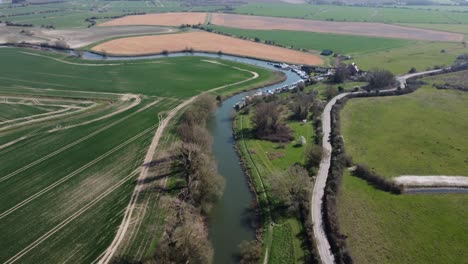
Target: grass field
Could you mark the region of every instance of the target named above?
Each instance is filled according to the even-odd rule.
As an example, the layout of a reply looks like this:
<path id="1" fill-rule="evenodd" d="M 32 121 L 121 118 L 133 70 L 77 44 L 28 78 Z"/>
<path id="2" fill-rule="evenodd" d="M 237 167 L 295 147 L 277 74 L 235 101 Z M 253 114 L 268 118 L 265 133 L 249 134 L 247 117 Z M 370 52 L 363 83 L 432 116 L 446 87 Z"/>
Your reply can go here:
<path id="1" fill-rule="evenodd" d="M 442 42 L 438 43 L 434 42 L 417 42 L 403 47 L 368 53 L 354 54 L 353 61 L 357 63 L 361 69 L 368 70 L 376 67 L 387 69 L 398 75 L 406 73 L 410 70 L 411 67 L 415 67 L 419 72 L 435 66 L 447 66 L 452 64 L 458 55 L 463 54 L 468 52 L 468 47 L 464 47 L 464 45 L 460 43 L 446 43 Z"/>
<path id="2" fill-rule="evenodd" d="M 304 136 L 308 142 L 307 145 L 313 144 L 314 131 L 311 122 L 304 124 L 297 122 L 288 122 L 288 126 L 294 130 L 295 141 L 285 144 L 284 148 L 278 148 L 278 143 L 274 143 L 267 141 L 257 140 L 250 138 L 248 132 L 252 127 L 249 116 L 241 115 L 236 116 L 236 133 L 243 131 L 242 135 L 238 134 L 237 142 L 242 155 L 243 155 L 251 172 L 253 184 L 258 193 L 262 193 L 262 185 L 266 186 L 267 192 L 270 192 L 270 185 L 269 181 L 272 173 L 285 170 L 296 163 L 303 164 L 305 157 L 304 153 L 306 146 L 300 147 L 295 147 L 296 141 L 300 136 Z M 301 245 L 302 241 L 300 237 L 302 230 L 302 224 L 295 218 L 284 218 L 273 214 L 273 220 L 276 224 L 271 230 L 268 226 L 272 223 L 268 222 L 264 223 L 264 235 L 265 243 L 271 243 L 271 247 L 269 263 L 303 263 L 303 258 L 304 250 Z M 258 196 L 260 203 L 265 203 L 265 197 L 263 194 Z"/>
<path id="3" fill-rule="evenodd" d="M 410 195 L 394 195 L 378 190 L 367 184 L 364 180 L 351 176 L 347 172 L 343 180 L 338 202 L 340 226 L 344 235 L 348 236 L 348 244 L 354 263 L 464 263 L 468 257 L 466 246 L 468 242 L 468 236 L 466 231 L 468 215 L 468 197 L 464 194 L 450 194 L 430 195 L 426 194 Z"/>
<path id="4" fill-rule="evenodd" d="M 416 42 L 409 40 L 373 37 L 366 37 L 347 35 L 342 35 L 321 33 L 278 30 L 252 30 L 231 28 L 213 25 L 208 27 L 218 32 L 220 32 L 239 37 L 246 37 L 250 39 L 255 39 L 256 37 L 264 41 L 273 41 L 277 44 L 295 48 L 320 51 L 325 49 L 329 49 L 337 53 L 344 54 L 350 54 L 358 52 L 368 52 L 385 50 L 410 45 Z"/>
<path id="5" fill-rule="evenodd" d="M 234 12 L 242 14 L 249 14 L 254 15 L 299 18 L 317 20 L 351 21 L 368 22 L 399 23 L 441 23 L 456 24 L 460 23 L 464 24 L 468 24 L 468 18 L 465 13 L 457 12 L 452 12 L 445 10 L 420 10 L 414 9 L 392 8 L 356 7 L 346 6 L 334 6 L 320 5 L 300 4 L 294 5 L 283 3 L 249 3 L 249 4 L 237 7 Z"/>
<path id="6" fill-rule="evenodd" d="M 434 82 L 464 78 L 465 72 L 454 73 L 422 78 L 428 83 L 412 94 L 394 97 L 360 98 L 350 99 L 341 113 L 341 127 L 347 154 L 351 155 L 355 163 L 364 163 L 386 178 L 401 175 L 465 175 L 468 170 L 468 159 L 466 155 L 468 141 L 465 135 L 468 128 L 468 93 L 450 90 L 437 90 L 430 85 Z M 468 242 L 466 231 L 468 212 L 468 197 L 463 194 L 412 194 L 395 195 L 378 190 L 364 181 L 345 172 L 338 201 L 339 219 L 342 233 L 346 235 L 351 255 L 356 263 L 463 263 L 468 256 L 465 249 Z"/>
<path id="7" fill-rule="evenodd" d="M 402 175 L 466 175 L 468 170 L 468 158 L 466 154 L 468 147 L 468 139 L 465 135 L 468 128 L 468 94 L 465 92 L 449 90 L 438 90 L 428 85 L 412 94 L 398 97 L 351 99 L 341 113 L 342 121 L 342 129 L 347 151 L 353 158 L 355 162 L 367 164 L 385 177 L 392 177 Z"/>
<path id="8" fill-rule="evenodd" d="M 94 67 L 87 65 L 75 65 L 58 62 L 51 58 L 65 58 L 65 56 L 47 54 L 48 57 L 34 56 L 23 52 L 31 53 L 30 51 L 14 49 L 1 49 L 0 54 L 3 62 L 0 66 L 0 86 L 23 86 L 37 88 L 51 88 L 60 90 L 120 93 L 141 93 L 147 95 L 170 97 L 174 97 L 182 99 L 193 96 L 210 87 L 213 88 L 251 77 L 251 73 L 240 71 L 234 71 L 229 67 L 221 67 L 216 64 L 204 62 L 204 58 L 187 56 L 183 57 L 162 59 L 155 61 L 116 62 L 121 65 L 114 65 Z M 257 70 L 261 73 L 266 71 L 246 65 L 244 68 Z M 102 63 L 100 62 L 85 62 L 77 60 L 71 60 L 75 63 Z M 37 70 L 38 65 L 47 70 Z M 213 76 L 223 76 L 223 78 L 213 78 Z M 148 76 L 147 72 L 157 73 Z M 190 65 L 185 67 L 179 65 Z"/>
<path id="9" fill-rule="evenodd" d="M 27 263 L 90 263 L 96 260 L 111 243 L 136 184 L 135 180 L 148 146 L 161 118 L 183 100 L 215 87 L 248 79 L 252 76 L 232 67 L 246 68 L 257 71 L 261 77 L 235 87 L 240 90 L 266 81 L 264 73 L 275 76 L 267 70 L 232 62 L 222 61 L 225 65 L 206 63 L 199 57 L 167 58 L 156 60 L 121 62 L 92 62 L 66 58 L 62 55 L 19 49 L 0 49 L 2 60 L 0 64 L 0 95 L 32 98 L 33 102 L 52 99 L 71 101 L 70 105 L 84 105 L 95 102 L 91 108 L 83 112 L 0 131 L 0 229 L 2 236 L 0 243 L 0 262 L 11 263 L 17 261 Z M 149 214 L 142 221 L 142 230 L 149 230 L 143 236 L 127 238 L 138 242 L 126 244 L 122 251 L 127 254 L 145 257 L 154 249 L 161 220 L 157 205 L 157 199 L 152 194 L 141 199 L 153 199 L 148 205 Z M 126 100 L 122 93 L 139 93 L 134 99 Z M 48 57 L 42 57 L 21 53 L 25 52 Z"/>

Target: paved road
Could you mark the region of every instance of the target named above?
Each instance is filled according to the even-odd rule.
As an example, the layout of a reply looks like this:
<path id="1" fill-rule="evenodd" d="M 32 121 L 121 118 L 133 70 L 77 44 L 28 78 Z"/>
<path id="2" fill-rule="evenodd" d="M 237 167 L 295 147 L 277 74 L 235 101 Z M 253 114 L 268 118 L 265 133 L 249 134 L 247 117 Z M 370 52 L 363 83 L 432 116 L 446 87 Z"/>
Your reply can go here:
<path id="1" fill-rule="evenodd" d="M 330 245 L 325 233 L 322 215 L 322 203 L 331 159 L 330 152 L 331 154 L 332 147 L 329 141 L 331 130 L 331 108 L 335 105 L 336 101 L 351 94 L 367 93 L 363 91 L 351 93 L 342 93 L 333 98 L 326 106 L 322 115 L 323 137 L 322 141 L 323 155 L 319 168 L 313 190 L 311 201 L 311 214 L 313 225 L 313 229 L 319 255 L 322 263 L 327 264 L 335 263 L 333 255 L 330 250 Z M 399 87 L 403 89 L 406 87 L 406 80 L 410 78 L 426 74 L 439 72 L 443 70 L 433 70 L 430 71 L 415 73 L 397 77 L 397 81 L 399 82 Z M 398 87 L 386 90 L 385 90 L 386 91 L 394 91 Z"/>

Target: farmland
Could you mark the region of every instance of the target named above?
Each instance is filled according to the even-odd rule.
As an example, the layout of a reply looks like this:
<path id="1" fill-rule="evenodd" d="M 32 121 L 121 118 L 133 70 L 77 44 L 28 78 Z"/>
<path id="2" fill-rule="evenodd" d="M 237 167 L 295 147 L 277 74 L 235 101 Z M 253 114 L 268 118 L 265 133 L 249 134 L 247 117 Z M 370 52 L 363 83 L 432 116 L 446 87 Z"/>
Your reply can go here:
<path id="1" fill-rule="evenodd" d="M 193 50 L 194 51 L 206 51 L 214 53 L 220 52 L 226 54 L 233 54 L 242 56 L 251 57 L 274 61 L 280 61 L 299 64 L 318 65 L 323 63 L 321 58 L 314 54 L 281 48 L 253 42 L 205 32 L 187 32 L 189 33 L 174 34 L 155 36 L 147 36 L 116 39 L 96 46 L 92 48 L 94 51 L 103 52 L 110 54 L 130 55 L 147 54 L 159 54 L 165 52 L 172 52 Z"/>
<path id="2" fill-rule="evenodd" d="M 158 14 L 136 15 L 123 17 L 99 24 L 99 26 L 108 26 L 131 25 L 148 25 L 171 26 L 179 26 L 183 24 L 195 25 L 204 23 L 207 13 L 165 13 L 163 14 Z"/>
<path id="3" fill-rule="evenodd" d="M 254 30 L 233 28 L 211 25 L 208 28 L 215 30 L 215 31 L 239 37 L 246 37 L 250 39 L 255 39 L 256 37 L 264 41 L 274 41 L 276 44 L 295 48 L 320 51 L 325 49 L 329 49 L 337 53 L 344 54 L 351 54 L 361 52 L 365 52 L 369 53 L 373 51 L 386 50 L 409 45 L 414 42 L 409 40 L 373 37 L 368 37 L 322 33 L 297 31 L 277 30 Z"/>
<path id="4" fill-rule="evenodd" d="M 111 243 L 136 184 L 135 180 L 139 172 L 142 161 L 155 130 L 168 111 L 174 108 L 184 100 L 210 89 L 245 80 L 252 81 L 236 86 L 239 90 L 267 79 L 262 75 L 274 76 L 266 70 L 231 62 L 209 63 L 198 57 L 170 58 L 112 63 L 83 61 L 69 58 L 63 55 L 12 48 L 0 49 L 2 60 L 0 64 L 0 105 L 3 119 L 18 118 L 38 113 L 38 107 L 53 111 L 55 106 L 43 106 L 47 104 L 60 104 L 62 108 L 71 107 L 90 107 L 85 111 L 77 112 L 37 122 L 32 122 L 0 131 L 0 157 L 2 161 L 0 168 L 0 229 L 2 233 L 0 261 L 5 263 L 22 262 L 31 263 L 46 262 L 89 263 L 95 261 Z M 257 72 L 262 78 L 252 79 L 252 74 L 238 69 L 247 69 Z M 144 245 L 143 251 L 150 250 L 154 243 Z M 14 107 L 3 108 L 6 103 L 14 103 Z M 221 78 L 207 77 L 214 73 Z M 185 72 L 180 65 L 191 69 Z M 160 71 L 161 75 L 147 74 Z"/>
<path id="5" fill-rule="evenodd" d="M 413 39 L 433 41 L 461 41 L 465 37 L 461 34 L 422 29 L 379 23 L 340 22 L 328 21 L 316 21 L 300 19 L 282 18 L 256 16 L 252 16 L 229 14 L 219 14 L 217 13 L 212 15 L 211 22 L 213 24 L 228 27 L 248 29 L 253 29 L 268 30 L 275 29 L 299 31 L 307 31 L 325 33 L 329 33 L 378 37 Z"/>
<path id="6" fill-rule="evenodd" d="M 386 50 L 367 53 L 354 54 L 353 59 L 362 69 L 369 69 L 377 67 L 383 67 L 391 71 L 396 74 L 405 74 L 411 67 L 415 67 L 418 71 L 422 71 L 437 65 L 442 66 L 447 66 L 453 63 L 458 55 L 468 52 L 468 47 L 466 47 L 460 43 L 432 42 L 419 42 L 407 46 L 395 48 L 390 50 Z"/>
<path id="7" fill-rule="evenodd" d="M 99 27 L 95 27 L 87 29 L 66 29 L 52 30 L 40 28 L 31 28 L 27 30 L 28 35 L 20 33 L 25 29 L 21 27 L 8 27 L 2 26 L 0 29 L 0 43 L 8 43 L 6 42 L 18 43 L 22 41 L 26 41 L 29 43 L 34 43 L 38 44 L 46 42 L 54 43 L 56 41 L 61 40 L 67 43 L 70 48 L 81 48 L 90 44 L 112 38 L 116 37 L 140 35 L 172 33 L 177 31 L 176 29 L 172 29 L 150 26 L 132 26 L 110 27 L 105 28 Z"/>
<path id="8" fill-rule="evenodd" d="M 385 98 L 380 97 L 376 98 L 354 99 L 348 102 L 342 113 L 342 127 L 348 153 L 352 156 L 356 162 L 367 164 L 385 177 L 392 177 L 402 175 L 465 175 L 468 170 L 467 158 L 465 154 L 468 147 L 468 139 L 464 136 L 468 123 L 467 117 L 468 105 L 468 94 L 460 91 L 446 90 L 438 90 L 430 86 L 425 86 L 413 94 L 405 96 Z"/>
<path id="9" fill-rule="evenodd" d="M 341 113 L 341 125 L 347 154 L 351 155 L 354 162 L 366 164 L 377 173 L 387 178 L 403 175 L 465 175 L 468 170 L 466 152 L 468 144 L 465 134 L 467 128 L 468 98 L 466 92 L 450 90 L 438 90 L 430 85 L 434 83 L 455 83 L 465 78 L 465 71 L 422 78 L 428 83 L 412 94 L 393 97 L 358 98 L 349 100 Z M 338 200 L 338 208 L 341 231 L 347 238 L 348 247 L 355 262 L 362 263 L 418 263 L 437 262 L 458 263 L 467 257 L 465 249 L 468 238 L 465 233 L 467 213 L 467 197 L 463 194 L 441 194 L 395 195 L 379 190 L 363 180 L 345 172 Z"/>
<path id="10" fill-rule="evenodd" d="M 297 18 L 316 20 L 327 20 L 342 21 L 365 22 L 400 23 L 427 23 L 468 24 L 468 17 L 463 12 L 455 12 L 447 10 L 421 10 L 397 8 L 385 8 L 363 7 L 315 5 L 304 4 L 292 5 L 284 3 L 249 3 L 249 4 L 237 7 L 234 12 L 241 14 L 282 17 Z"/>
<path id="11" fill-rule="evenodd" d="M 85 28 L 92 23 L 85 20 L 91 18 L 98 22 L 103 22 L 112 19 L 112 17 L 117 17 L 129 14 L 140 13 L 155 13 L 185 11 L 210 11 L 214 9 L 222 8 L 222 6 L 208 5 L 197 6 L 183 5 L 177 2 L 167 1 L 134 1 L 130 2 L 122 1 L 95 1 L 91 2 L 82 0 L 75 0 L 71 1 L 56 3 L 50 3 L 38 5 L 22 5 L 0 4 L 0 20 L 24 24 L 32 24 L 38 27 L 42 25 L 51 25 L 57 28 Z"/>
<path id="12" fill-rule="evenodd" d="M 347 241 L 353 260 L 358 263 L 462 263 L 467 258 L 466 245 L 468 241 L 468 237 L 466 233 L 468 197 L 464 194 L 438 194 L 394 195 L 376 189 L 363 180 L 345 173 L 342 184 L 338 201 L 340 226 L 344 235 L 348 236 Z"/>

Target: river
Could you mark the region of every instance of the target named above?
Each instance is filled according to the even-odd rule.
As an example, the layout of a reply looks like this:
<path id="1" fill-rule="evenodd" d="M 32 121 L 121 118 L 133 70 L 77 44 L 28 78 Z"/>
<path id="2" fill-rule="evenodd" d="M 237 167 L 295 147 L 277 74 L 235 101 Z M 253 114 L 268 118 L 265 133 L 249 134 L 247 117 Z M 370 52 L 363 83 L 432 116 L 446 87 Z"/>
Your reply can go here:
<path id="1" fill-rule="evenodd" d="M 239 158 L 236 152 L 232 124 L 235 113 L 233 105 L 238 102 L 245 96 L 256 92 L 250 91 L 235 95 L 225 100 L 218 108 L 209 123 L 208 128 L 213 137 L 213 154 L 218 166 L 218 171 L 225 179 L 226 183 L 223 196 L 213 209 L 209 221 L 209 236 L 214 248 L 214 264 L 232 264 L 240 262 L 236 257 L 239 251 L 238 246 L 243 240 L 251 240 L 255 238 L 255 228 L 251 224 L 254 217 L 253 212 L 249 210 L 254 199 L 253 194 L 249 191 L 247 179 L 241 167 Z M 84 51 L 81 55 L 83 59 L 92 60 L 125 60 L 154 59 L 170 57 L 191 56 L 198 56 L 223 59 L 257 66 L 278 71 L 270 62 L 233 56 L 194 52 L 195 53 L 174 53 L 166 55 L 126 56 L 104 56 Z M 296 82 L 301 78 L 293 72 L 280 70 L 287 76 L 283 82 L 262 88 L 262 90 L 272 89 Z M 75 51 L 70 50 L 66 51 L 58 50 L 58 51 L 78 55 Z"/>
<path id="2" fill-rule="evenodd" d="M 238 246 L 243 240 L 251 240 L 255 238 L 255 227 L 251 224 L 254 217 L 252 210 L 249 210 L 254 199 L 253 195 L 249 190 L 247 179 L 240 164 L 240 161 L 235 149 L 235 143 L 233 135 L 233 119 L 235 112 L 233 105 L 241 100 L 241 98 L 256 91 L 251 91 L 235 95 L 225 100 L 218 108 L 209 123 L 208 128 L 213 138 L 213 153 L 218 166 L 218 171 L 225 179 L 226 184 L 223 195 L 218 203 L 214 207 L 209 220 L 209 233 L 210 239 L 213 245 L 215 254 L 214 259 L 214 264 L 232 264 L 240 262 L 236 257 L 239 251 Z M 131 59 L 151 59 L 168 57 L 189 56 L 201 56 L 222 59 L 244 63 L 274 70 L 278 70 L 271 63 L 264 61 L 233 56 L 194 52 L 193 54 L 187 53 L 178 53 L 166 55 L 157 55 L 130 57 L 116 57 L 109 56 L 105 58 L 100 55 L 85 52 L 82 56 L 86 59 L 128 60 Z M 283 71 L 286 76 L 286 80 L 277 84 L 262 88 L 263 90 L 272 89 L 296 82 L 301 79 L 296 74 L 290 71 Z"/>

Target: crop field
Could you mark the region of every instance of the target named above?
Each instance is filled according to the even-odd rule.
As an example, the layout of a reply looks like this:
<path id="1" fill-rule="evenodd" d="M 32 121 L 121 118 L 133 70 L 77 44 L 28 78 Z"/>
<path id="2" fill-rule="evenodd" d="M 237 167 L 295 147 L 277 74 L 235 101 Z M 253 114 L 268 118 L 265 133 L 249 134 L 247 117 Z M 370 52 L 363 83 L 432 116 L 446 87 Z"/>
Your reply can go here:
<path id="1" fill-rule="evenodd" d="M 210 89 L 246 80 L 245 85 L 252 85 L 259 81 L 243 69 L 254 71 L 261 76 L 268 71 L 256 67 L 212 59 L 219 64 L 205 62 L 203 58 L 191 57 L 121 62 L 93 62 L 67 58 L 63 55 L 12 48 L 0 49 L 0 102 L 1 116 L 5 121 L 27 117 L 26 120 L 18 121 L 17 126 L 0 127 L 0 229 L 2 233 L 0 259 L 1 263 L 90 263 L 98 259 L 112 241 L 135 186 L 150 183 L 135 182 L 151 139 L 162 118 L 184 100 Z M 30 120 L 31 116 L 68 108 L 77 110 L 49 116 L 43 120 Z M 142 250 L 147 253 L 154 247 L 153 239 L 144 238 L 151 242 L 143 245 Z M 152 204 L 152 212 L 156 214 L 158 205 Z M 149 226 L 159 223 L 160 219 L 153 219 L 153 224 L 146 222 Z M 220 78 L 207 78 L 207 72 Z M 165 70 L 172 73 L 171 78 L 165 76 Z"/>
<path id="2" fill-rule="evenodd" d="M 225 54 L 233 54 L 242 56 L 258 58 L 273 61 L 280 61 L 298 64 L 319 65 L 323 63 L 322 59 L 317 55 L 310 53 L 302 52 L 239 39 L 206 32 L 190 32 L 186 33 L 151 36 L 131 37 L 112 40 L 96 46 L 91 49 L 98 52 L 104 52 L 110 54 L 128 55 L 149 54 L 159 54 L 165 51 L 171 52 L 184 51 L 192 49 L 195 51 L 221 52 Z"/>
<path id="3" fill-rule="evenodd" d="M 395 97 L 359 98 L 350 100 L 342 111 L 342 130 L 346 146 L 347 153 L 351 155 L 355 162 L 367 164 L 385 177 L 393 177 L 401 175 L 467 175 L 468 169 L 468 159 L 467 155 L 468 141 L 466 134 L 468 127 L 468 94 L 464 92 L 451 90 L 439 90 L 428 85 L 409 95 Z"/>
<path id="4" fill-rule="evenodd" d="M 394 23 L 427 23 L 468 24 L 468 19 L 465 12 L 455 12 L 448 10 L 421 10 L 405 8 L 384 8 L 364 7 L 336 6 L 301 4 L 295 5 L 275 3 L 251 3 L 237 7 L 234 12 L 241 14 L 296 18 L 316 20 L 350 21 L 359 22 L 371 22 Z"/>
<path id="5" fill-rule="evenodd" d="M 400 39 L 389 38 L 369 37 L 346 35 L 297 31 L 275 30 L 254 30 L 233 28 L 211 25 L 208 27 L 218 32 L 240 37 L 246 37 L 250 39 L 258 38 L 264 41 L 273 41 L 277 44 L 295 48 L 320 51 L 325 49 L 329 49 L 337 53 L 344 54 L 351 54 L 361 52 L 368 52 L 385 50 L 410 45 L 416 41 Z"/>
<path id="6" fill-rule="evenodd" d="M 329 33 L 378 37 L 414 39 L 433 41 L 460 41 L 465 37 L 461 34 L 414 28 L 387 24 L 377 23 L 344 22 L 324 21 L 317 21 L 298 19 L 270 17 L 252 16 L 229 14 L 213 14 L 211 21 L 212 24 L 228 27 L 248 29 L 269 30 L 278 29 L 282 30 L 305 31 L 325 33 Z"/>
<path id="7" fill-rule="evenodd" d="M 284 148 L 279 148 L 277 143 L 255 139 L 250 137 L 252 126 L 250 119 L 250 115 L 237 115 L 236 120 L 236 125 L 237 141 L 240 149 L 246 160 L 251 172 L 253 182 L 257 189 L 257 192 L 263 193 L 259 186 L 265 185 L 267 193 L 271 191 L 269 181 L 272 173 L 288 169 L 293 164 L 298 163 L 303 164 L 305 157 L 304 150 L 313 142 L 314 132 L 311 122 L 304 124 L 294 121 L 288 122 L 288 126 L 294 130 L 294 135 L 297 140 L 301 136 L 305 137 L 307 141 L 307 145 L 299 148 L 295 146 L 296 141 L 285 144 Z M 270 243 L 269 236 L 272 236 L 271 249 L 269 259 L 269 263 L 303 263 L 303 258 L 304 250 L 301 245 L 300 235 L 302 231 L 302 225 L 296 218 L 286 218 L 274 215 L 273 220 L 276 224 L 272 229 L 264 228 L 264 236 L 266 243 Z M 259 194 L 260 203 L 264 203 L 264 196 Z M 271 223 L 265 223 L 268 227 Z"/>
<path id="8" fill-rule="evenodd" d="M 345 173 L 338 200 L 338 208 L 339 220 L 342 233 L 348 237 L 347 242 L 352 257 L 355 263 L 419 263 L 463 263 L 468 257 L 466 246 L 468 242 L 468 236 L 466 231 L 468 215 L 468 196 L 464 194 L 428 194 L 406 195 L 393 195 L 376 189 L 363 180 Z M 346 144 L 350 145 L 349 139 Z"/>

